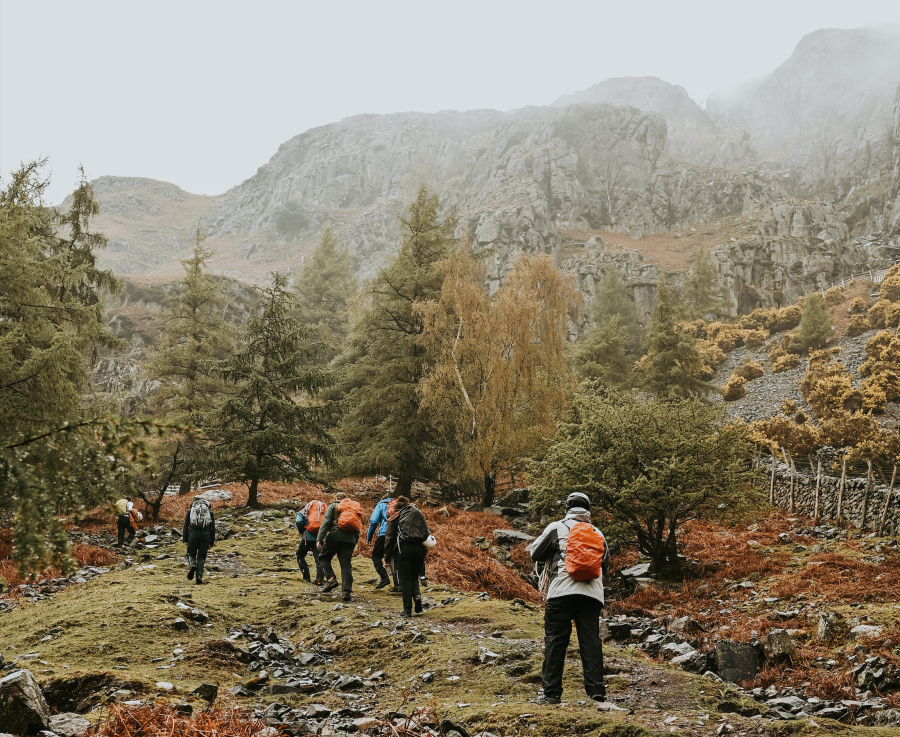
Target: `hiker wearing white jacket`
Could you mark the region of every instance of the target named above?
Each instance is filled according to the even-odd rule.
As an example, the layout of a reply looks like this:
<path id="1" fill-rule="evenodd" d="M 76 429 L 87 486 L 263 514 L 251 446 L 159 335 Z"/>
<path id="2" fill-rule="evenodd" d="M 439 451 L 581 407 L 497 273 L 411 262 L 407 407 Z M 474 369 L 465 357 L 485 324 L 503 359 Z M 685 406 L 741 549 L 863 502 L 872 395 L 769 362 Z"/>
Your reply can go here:
<path id="1" fill-rule="evenodd" d="M 606 701 L 606 691 L 603 679 L 603 663 L 602 644 L 599 633 L 599 622 L 604 602 L 603 576 L 608 571 L 609 549 L 601 532 L 591 524 L 590 499 L 584 494 L 577 492 L 566 498 L 566 514 L 563 519 L 549 524 L 538 538 L 527 547 L 534 562 L 545 564 L 540 577 L 540 588 L 546 599 L 545 616 L 545 653 L 542 671 L 543 693 L 537 703 L 560 704 L 562 693 L 562 678 L 566 652 L 570 640 L 573 620 L 576 626 L 587 695 L 595 701 Z M 570 535 L 574 539 L 567 557 Z"/>

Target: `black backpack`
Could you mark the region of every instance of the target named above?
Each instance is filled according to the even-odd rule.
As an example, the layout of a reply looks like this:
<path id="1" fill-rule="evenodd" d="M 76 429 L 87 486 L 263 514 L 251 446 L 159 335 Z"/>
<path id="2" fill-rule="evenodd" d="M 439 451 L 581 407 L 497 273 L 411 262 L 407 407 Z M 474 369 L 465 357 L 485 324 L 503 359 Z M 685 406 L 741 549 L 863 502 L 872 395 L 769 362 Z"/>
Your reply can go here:
<path id="1" fill-rule="evenodd" d="M 414 542 L 421 543 L 429 537 L 430 532 L 423 514 L 419 509 L 412 505 L 408 505 L 399 511 L 398 522 L 398 541 Z"/>

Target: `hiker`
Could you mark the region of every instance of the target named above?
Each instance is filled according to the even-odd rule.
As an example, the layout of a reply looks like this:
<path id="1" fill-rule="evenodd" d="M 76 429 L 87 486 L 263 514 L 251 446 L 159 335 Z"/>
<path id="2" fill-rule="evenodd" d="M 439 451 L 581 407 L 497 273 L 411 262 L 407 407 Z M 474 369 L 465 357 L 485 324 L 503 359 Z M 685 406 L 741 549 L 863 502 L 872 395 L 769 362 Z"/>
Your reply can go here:
<path id="1" fill-rule="evenodd" d="M 195 582 L 198 586 L 203 584 L 203 571 L 208 551 L 215 544 L 215 521 L 209 502 L 197 495 L 186 514 L 183 529 L 183 542 L 187 544 L 187 554 L 189 565 L 188 580 L 196 578 Z"/>
<path id="2" fill-rule="evenodd" d="M 590 500 L 584 493 L 574 492 L 566 498 L 566 513 L 563 519 L 549 524 L 538 538 L 527 547 L 534 562 L 545 564 L 540 577 L 540 589 L 546 600 L 544 621 L 545 633 L 545 651 L 542 671 L 543 695 L 538 698 L 538 703 L 557 704 L 561 701 L 564 663 L 574 621 L 576 627 L 587 695 L 595 701 L 606 702 L 606 690 L 603 679 L 603 658 L 599 622 L 604 602 L 603 575 L 607 573 L 609 562 L 609 550 L 603 534 L 591 524 Z"/>
<path id="3" fill-rule="evenodd" d="M 298 513 L 295 523 L 301 538 L 296 554 L 297 561 L 305 582 L 310 582 L 310 571 L 306 561 L 307 552 L 312 552 L 316 570 L 316 577 L 314 584 L 319 587 L 324 583 L 319 551 L 317 545 L 317 534 L 320 528 L 327 506 L 322 500 L 312 500 Z"/>
<path id="4" fill-rule="evenodd" d="M 117 547 L 123 547 L 123 545 L 131 545 L 136 534 L 136 517 L 137 513 L 132 517 L 133 507 L 133 503 L 125 499 L 120 499 L 115 502 L 114 508 L 117 519 L 117 530 L 118 538 Z M 125 538 L 126 531 L 129 533 L 127 539 Z"/>
<path id="5" fill-rule="evenodd" d="M 414 601 L 415 613 L 423 613 L 419 576 L 423 569 L 427 549 L 424 544 L 431 534 L 423 513 L 404 496 L 399 496 L 395 502 L 395 511 L 388 520 L 385 545 L 385 561 L 392 560 L 398 573 L 403 603 L 403 611 L 400 615 L 407 618 L 412 616 Z"/>
<path id="6" fill-rule="evenodd" d="M 366 541 L 371 544 L 374 533 L 375 541 L 371 553 L 371 559 L 376 572 L 380 576 L 380 581 L 375 588 L 381 589 L 390 584 L 391 580 L 383 563 L 387 528 L 389 517 L 394 511 L 390 490 L 376 505 L 370 518 Z M 399 591 L 397 574 L 394 570 L 393 577 L 394 587 Z"/>
<path id="7" fill-rule="evenodd" d="M 342 596 L 343 601 L 350 602 L 353 582 L 352 565 L 352 556 L 359 539 L 362 523 L 362 509 L 359 503 L 346 497 L 345 493 L 337 492 L 334 497 L 334 502 L 327 508 L 317 535 L 317 545 L 320 552 L 319 558 L 325 578 L 325 584 L 321 592 L 326 593 L 336 588 L 338 584 L 331 562 L 336 555 L 340 564 Z"/>

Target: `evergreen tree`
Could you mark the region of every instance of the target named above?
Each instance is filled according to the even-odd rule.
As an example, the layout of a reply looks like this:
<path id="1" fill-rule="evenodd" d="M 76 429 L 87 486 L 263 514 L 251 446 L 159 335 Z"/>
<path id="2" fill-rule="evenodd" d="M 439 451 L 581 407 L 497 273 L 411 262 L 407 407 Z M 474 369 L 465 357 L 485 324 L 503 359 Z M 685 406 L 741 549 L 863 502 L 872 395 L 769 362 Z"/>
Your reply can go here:
<path id="1" fill-rule="evenodd" d="M 622 279 L 618 269 L 611 267 L 605 273 L 596 290 L 593 308 L 593 319 L 598 325 L 607 321 L 613 317 L 617 317 L 621 329 L 626 332 L 639 330 L 640 326 L 637 306 Z"/>
<path id="2" fill-rule="evenodd" d="M 346 398 L 348 410 L 343 420 L 340 437 L 344 449 L 343 468 L 348 473 L 392 473 L 399 477 L 397 494 L 408 494 L 414 477 L 428 475 L 430 468 L 428 457 L 434 439 L 426 411 L 421 408 L 416 387 L 431 363 L 427 350 L 419 342 L 423 317 L 414 309 L 417 302 L 439 299 L 444 277 L 434 269 L 434 263 L 451 255 L 456 245 L 453 235 L 457 222 L 455 214 L 441 218 L 438 197 L 429 194 L 424 184 L 407 210 L 407 216 L 400 218 L 401 246 L 396 258 L 375 277 L 369 290 L 371 306 L 355 328 L 354 349 L 360 357 L 348 370 L 348 382 L 352 387 Z"/>
<path id="3" fill-rule="evenodd" d="M 649 328 L 648 353 L 641 362 L 644 386 L 662 398 L 685 398 L 705 395 L 714 388 L 696 377 L 702 372 L 703 362 L 694 337 L 681 329 L 678 323 L 683 318 L 684 310 L 675 293 L 674 289 L 667 284 L 665 277 L 661 275 L 658 282 L 655 307 Z"/>
<path id="4" fill-rule="evenodd" d="M 724 305 L 718 297 L 719 289 L 717 278 L 717 271 L 709 252 L 705 249 L 701 249 L 695 257 L 691 269 L 686 276 L 682 286 L 682 301 L 685 306 L 686 318 L 704 317 L 711 314 L 717 317 L 722 316 Z"/>
<path id="5" fill-rule="evenodd" d="M 333 373 L 320 367 L 306 368 L 316 360 L 308 328 L 296 315 L 293 295 L 286 288 L 286 278 L 275 272 L 272 286 L 263 290 L 260 312 L 251 314 L 242 327 L 238 350 L 216 365 L 217 373 L 234 389 L 213 413 L 211 433 L 215 438 L 215 449 L 220 462 L 218 469 L 225 477 L 243 482 L 248 486 L 248 506 L 257 507 L 259 480 L 283 481 L 314 478 L 316 466 L 332 461 L 332 440 L 325 427 L 325 408 L 314 401 L 318 391 L 333 384 Z"/>
<path id="6" fill-rule="evenodd" d="M 225 359 L 235 348 L 233 328 L 224 317 L 226 301 L 223 292 L 224 279 L 212 276 L 205 267 L 212 253 L 201 246 L 203 240 L 198 225 L 193 255 L 182 261 L 184 276 L 173 284 L 173 290 L 165 297 L 162 321 L 164 333 L 161 346 L 150 354 L 146 371 L 151 378 L 161 382 L 161 387 L 153 398 L 155 405 L 168 421 L 203 430 L 208 425 L 209 417 L 225 387 L 222 378 L 215 373 L 216 362 Z M 166 487 L 174 481 L 181 481 L 182 493 L 189 491 L 191 475 L 201 473 L 209 466 L 209 445 L 196 433 L 186 434 L 170 434 L 165 441 L 153 446 L 159 472 L 139 486 L 139 494 L 150 507 L 152 515 L 157 516 Z"/>
<path id="7" fill-rule="evenodd" d="M 357 284 L 348 250 L 340 247 L 330 224 L 328 224 L 312 254 L 304 263 L 295 286 L 299 316 L 306 324 L 316 328 L 320 337 L 331 349 L 332 356 L 342 350 L 348 327 L 348 305 L 357 289 Z"/>
<path id="8" fill-rule="evenodd" d="M 823 347 L 833 333 L 833 328 L 830 313 L 823 297 L 817 291 L 803 297 L 802 315 L 796 338 L 793 346 L 798 352 L 803 353 Z"/>
<path id="9" fill-rule="evenodd" d="M 584 339 L 575 346 L 573 363 L 578 373 L 585 378 L 597 379 L 607 386 L 627 384 L 629 380 L 634 359 L 629 357 L 626 351 L 627 339 L 619 324 L 619 315 L 614 315 L 591 330 Z"/>

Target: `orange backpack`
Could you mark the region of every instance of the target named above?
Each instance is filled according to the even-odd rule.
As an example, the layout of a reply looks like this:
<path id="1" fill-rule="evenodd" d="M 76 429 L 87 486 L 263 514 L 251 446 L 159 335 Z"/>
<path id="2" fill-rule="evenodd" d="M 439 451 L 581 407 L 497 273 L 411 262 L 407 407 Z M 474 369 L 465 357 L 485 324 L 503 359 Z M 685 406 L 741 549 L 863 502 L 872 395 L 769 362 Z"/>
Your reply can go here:
<path id="1" fill-rule="evenodd" d="M 326 504 L 323 501 L 315 500 L 308 505 L 307 519 L 308 517 L 307 531 L 311 533 L 315 533 L 319 531 L 324 514 L 327 508 Z"/>
<path id="2" fill-rule="evenodd" d="M 570 530 L 566 546 L 566 572 L 573 579 L 579 581 L 586 581 L 599 578 L 601 574 L 601 568 L 605 551 L 605 539 L 595 531 L 592 525 L 587 523 L 576 523 Z"/>
<path id="3" fill-rule="evenodd" d="M 343 499 L 338 505 L 337 511 L 339 515 L 337 523 L 339 529 L 344 532 L 360 532 L 362 525 L 362 510 L 361 506 L 357 501 L 350 499 Z"/>

